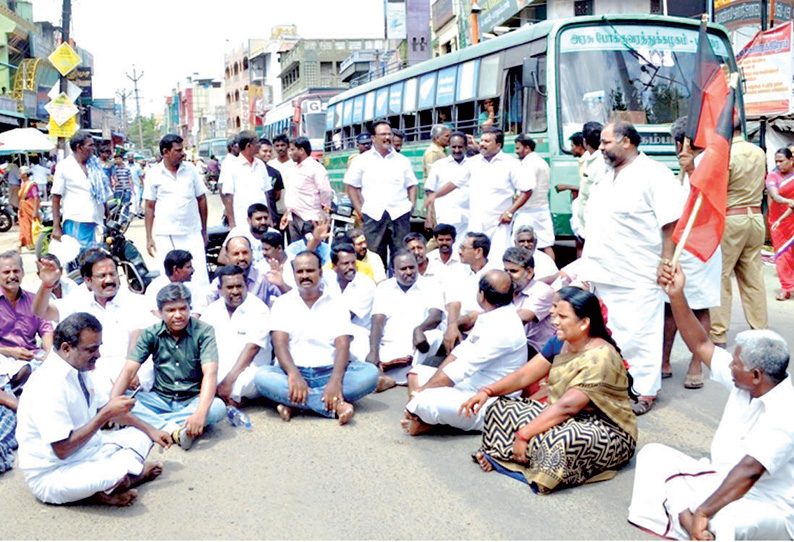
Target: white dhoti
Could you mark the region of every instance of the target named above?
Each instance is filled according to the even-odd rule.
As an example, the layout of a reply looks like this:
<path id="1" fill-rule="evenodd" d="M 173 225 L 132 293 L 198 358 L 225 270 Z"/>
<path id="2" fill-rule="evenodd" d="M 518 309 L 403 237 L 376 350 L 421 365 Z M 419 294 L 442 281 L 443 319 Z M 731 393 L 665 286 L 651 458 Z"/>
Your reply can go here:
<path id="1" fill-rule="evenodd" d="M 142 473 L 145 459 L 151 449 L 152 443 L 148 436 L 136 428 L 129 427 L 118 431 L 108 432 L 100 432 L 103 444 L 94 454 L 89 457 L 45 470 L 25 470 L 25 479 L 31 491 L 37 499 L 45 503 L 58 504 L 73 502 L 89 497 L 99 492 L 111 492 L 128 474 L 137 476 Z"/>
<path id="2" fill-rule="evenodd" d="M 419 418 L 425 423 L 431 425 L 446 425 L 466 431 L 481 431 L 482 429 L 486 410 L 496 398 L 489 398 L 476 415 L 468 417 L 458 414 L 458 410 L 463 403 L 475 395 L 479 390 L 465 387 L 437 387 L 423 390 L 411 399 L 406 406 L 406 410 Z M 410 372 L 417 375 L 420 385 L 427 382 L 438 369 L 431 367 L 425 366 L 413 367 Z"/>
<path id="3" fill-rule="evenodd" d="M 627 288 L 598 282 L 594 282 L 596 294 L 606 305 L 608 313 L 607 327 L 612 331 L 612 336 L 621 350 L 622 355 L 629 365 L 629 371 L 633 379 L 633 386 L 638 395 L 655 397 L 661 386 L 661 369 L 664 315 L 664 292 L 658 285 L 635 288 Z"/>
<path id="4" fill-rule="evenodd" d="M 209 282 L 206 260 L 206 249 L 203 238 L 200 231 L 196 231 L 185 235 L 155 235 L 154 237 L 160 269 L 161 273 L 165 274 L 163 263 L 165 257 L 169 251 L 176 249 L 187 250 L 193 257 L 192 263 L 195 271 L 191 281 L 194 284 L 201 287 L 208 286 Z"/>
<path id="5" fill-rule="evenodd" d="M 686 509 L 693 511 L 715 491 L 726 477 L 729 469 L 715 469 L 706 458 L 697 460 L 663 444 L 648 444 L 637 454 L 634 484 L 628 519 L 630 523 L 663 537 L 689 540 L 690 536 L 680 525 L 679 514 Z M 744 497 L 726 506 L 710 519 L 709 528 L 718 540 L 771 540 L 790 539 L 785 523 L 786 513 L 774 503 L 765 501 L 751 489 Z"/>
<path id="6" fill-rule="evenodd" d="M 259 351 L 254 357 L 250 364 L 238 377 L 233 384 L 232 391 L 230 398 L 235 401 L 240 402 L 242 398 L 256 398 L 261 396 L 254 382 L 254 378 L 261 367 L 271 365 L 272 351 L 270 347 L 266 348 L 260 347 Z M 239 358 L 239 354 L 242 348 L 224 344 L 219 350 L 219 361 L 217 383 L 222 382 L 233 368 Z"/>
<path id="7" fill-rule="evenodd" d="M 686 251 L 682 253 L 680 261 L 686 280 L 684 292 L 689 305 L 693 310 L 708 309 L 721 306 L 721 298 L 722 249 L 717 246 L 717 250 L 706 263 Z"/>
<path id="8" fill-rule="evenodd" d="M 370 350 L 370 345 L 369 341 L 370 337 L 370 330 L 361 326 L 351 323 L 350 327 L 352 338 L 350 345 L 350 357 L 351 361 L 366 362 L 366 358 Z"/>
<path id="9" fill-rule="evenodd" d="M 537 242 L 537 248 L 541 249 L 553 246 L 555 242 L 554 228 L 550 211 L 548 207 L 537 207 L 528 209 L 521 209 L 514 214 L 512 225 L 512 238 L 521 226 L 528 225 L 534 229 Z"/>
<path id="10" fill-rule="evenodd" d="M 437 353 L 443 341 L 443 332 L 439 329 L 433 329 L 425 332 L 426 339 L 429 345 L 429 349 L 426 353 L 422 353 L 415 349 L 411 340 L 401 344 L 394 342 L 386 342 L 382 343 L 379 351 L 381 361 L 386 362 L 408 356 L 412 356 L 412 362 L 409 364 L 386 368 L 383 372 L 393 378 L 398 385 L 407 385 L 407 374 L 415 368 L 431 370 L 428 379 L 435 372 L 436 368 L 425 365 L 428 359 Z"/>
<path id="11" fill-rule="evenodd" d="M 11 356 L 0 355 L 0 387 L 6 384 L 18 373 L 22 370 L 24 366 L 29 364 L 30 362 L 10 357 Z"/>

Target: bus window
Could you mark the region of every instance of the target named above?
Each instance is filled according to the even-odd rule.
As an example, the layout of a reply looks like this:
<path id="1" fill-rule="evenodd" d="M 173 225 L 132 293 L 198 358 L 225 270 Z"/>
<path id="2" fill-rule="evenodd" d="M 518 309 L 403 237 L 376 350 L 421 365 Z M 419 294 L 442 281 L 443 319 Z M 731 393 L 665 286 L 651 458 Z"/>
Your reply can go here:
<path id="1" fill-rule="evenodd" d="M 432 126 L 434 122 L 433 115 L 433 109 L 428 109 L 419 112 L 419 124 L 417 128 L 418 135 L 418 139 L 425 140 L 430 139 L 430 133 Z"/>
<path id="2" fill-rule="evenodd" d="M 546 89 L 546 55 L 538 57 L 538 85 L 540 92 L 531 84 L 527 89 L 527 113 L 526 117 L 527 121 L 527 126 L 526 130 L 529 132 L 542 132 L 547 130 L 547 118 Z"/>
<path id="3" fill-rule="evenodd" d="M 457 82 L 457 93 L 456 102 L 462 102 L 473 99 L 476 95 L 476 85 L 479 66 L 479 59 L 475 59 L 464 63 L 458 67 Z"/>
<path id="4" fill-rule="evenodd" d="M 521 81 L 522 77 L 522 66 L 511 68 L 507 74 L 505 85 L 505 109 L 503 117 L 505 133 L 512 133 L 519 134 L 523 125 L 523 89 Z"/>
<path id="5" fill-rule="evenodd" d="M 364 115 L 364 120 L 368 121 L 373 119 L 375 115 L 375 91 L 371 91 L 366 94 L 365 100 Z"/>
<path id="6" fill-rule="evenodd" d="M 457 129 L 466 133 L 474 133 L 477 127 L 477 116 L 475 110 L 475 104 L 474 100 L 469 102 L 456 104 L 456 112 L 455 125 Z"/>
<path id="7" fill-rule="evenodd" d="M 499 60 L 499 55 L 496 54 L 482 59 L 479 76 L 478 95 L 482 98 L 496 96 L 499 92 L 498 86 L 500 81 Z"/>
<path id="8" fill-rule="evenodd" d="M 418 139 L 418 135 L 416 125 L 416 114 L 404 114 L 402 117 L 402 124 L 401 129 L 405 132 L 406 138 L 406 142 Z"/>
<path id="9" fill-rule="evenodd" d="M 498 99 L 494 98 L 490 98 L 480 101 L 480 111 L 478 117 L 478 126 L 480 131 L 484 128 L 498 126 Z"/>
<path id="10" fill-rule="evenodd" d="M 449 107 L 440 107 L 436 109 L 436 113 L 435 124 L 442 124 L 447 125 L 451 123 L 452 117 L 452 108 L 448 106 Z"/>

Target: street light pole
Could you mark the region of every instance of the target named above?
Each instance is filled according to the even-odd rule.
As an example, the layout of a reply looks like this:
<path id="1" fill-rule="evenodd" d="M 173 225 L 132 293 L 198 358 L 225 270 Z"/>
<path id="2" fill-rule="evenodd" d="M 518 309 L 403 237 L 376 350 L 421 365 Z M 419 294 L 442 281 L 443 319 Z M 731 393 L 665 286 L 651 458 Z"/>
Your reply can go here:
<path id="1" fill-rule="evenodd" d="M 126 101 L 129 96 L 130 98 L 130 92 L 125 89 L 124 90 L 116 92 L 116 95 L 121 99 L 122 105 L 122 128 L 126 138 L 128 126 L 127 125 L 127 114 Z"/>
<path id="2" fill-rule="evenodd" d="M 62 7 L 62 21 L 61 30 L 62 42 L 68 44 L 70 37 L 71 9 L 71 0 L 63 0 Z M 58 148 L 64 158 L 66 155 L 66 151 L 67 147 L 65 138 L 59 136 L 58 141 Z M 61 75 L 60 80 L 60 90 L 62 93 L 66 93 L 68 89 L 68 81 L 65 75 Z"/>
<path id="3" fill-rule="evenodd" d="M 133 76 L 127 75 L 128 78 L 133 81 L 134 87 L 134 92 L 136 104 L 138 126 L 139 144 L 140 150 L 142 151 L 144 147 L 143 143 L 142 130 L 142 120 L 140 106 L 138 86 L 138 81 L 144 76 L 142 71 L 138 76 L 135 65 L 133 65 Z"/>

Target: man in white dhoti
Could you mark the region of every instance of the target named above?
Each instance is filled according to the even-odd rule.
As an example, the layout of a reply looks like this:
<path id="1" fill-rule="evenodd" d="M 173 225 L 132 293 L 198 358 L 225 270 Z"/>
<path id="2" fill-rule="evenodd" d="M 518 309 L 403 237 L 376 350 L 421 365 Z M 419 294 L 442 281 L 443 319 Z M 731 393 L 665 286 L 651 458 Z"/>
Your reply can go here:
<path id="1" fill-rule="evenodd" d="M 378 285 L 373 303 L 372 330 L 370 337 L 370 351 L 366 361 L 376 364 L 385 373 L 379 380 L 379 391 L 407 383 L 406 375 L 411 367 L 422 364 L 439 350 L 443 336 L 441 329 L 443 306 L 443 299 L 439 288 L 435 283 L 419 274 L 416 259 L 412 253 L 402 250 L 394 257 L 393 266 L 395 276 Z"/>
<path id="2" fill-rule="evenodd" d="M 634 487 L 628 520 L 636 526 L 667 538 L 691 539 L 790 539 L 794 533 L 794 419 L 791 415 L 794 404 L 794 388 L 787 372 L 789 353 L 787 344 L 778 334 L 767 330 L 750 330 L 737 335 L 733 353 L 713 345 L 706 331 L 688 306 L 684 291 L 684 276 L 679 265 L 673 274 L 667 264 L 660 279 L 669 294 L 672 310 L 683 339 L 692 353 L 711 368 L 712 379 L 724 385 L 731 392 L 711 446 L 711 457 L 697 460 L 662 444 L 648 444 L 637 454 Z"/>
<path id="3" fill-rule="evenodd" d="M 66 318 L 55 330 L 54 351 L 31 377 L 20 400 L 18 414 L 17 438 L 19 442 L 19 463 L 31 492 L 43 503 L 61 504 L 89 498 L 101 504 L 124 506 L 131 504 L 138 497 L 133 487 L 154 479 L 162 472 L 162 465 L 144 462 L 154 442 L 166 448 L 172 444 L 171 437 L 163 431 L 159 431 L 129 413 L 136 400 L 128 397 L 117 397 L 105 403 L 95 394 L 90 373 L 98 360 L 103 328 L 96 318 L 86 313 L 77 313 Z M 106 432 L 99 429 L 109 423 L 131 426 L 117 431 Z"/>
<path id="4" fill-rule="evenodd" d="M 468 229 L 469 199 L 468 180 L 469 176 L 466 135 L 461 132 L 454 132 L 449 138 L 450 156 L 440 159 L 432 164 L 424 184 L 426 196 L 437 192 L 448 183 L 461 187 L 448 195 L 437 200 L 425 197 L 425 209 L 429 220 L 435 215 L 435 224 L 448 224 L 454 227 L 458 238 L 462 240 Z M 426 219 L 425 225 L 433 227 Z"/>
<path id="5" fill-rule="evenodd" d="M 637 150 L 641 137 L 631 124 L 624 122 L 608 124 L 601 133 L 601 150 L 610 168 L 592 187 L 586 215 L 588 234 L 582 257 L 584 262 L 579 280 L 590 281 L 609 310 L 610 329 L 626 360 L 639 398 L 634 407 L 635 414 L 641 415 L 651 410 L 661 385 L 661 370 L 664 312 L 664 295 L 657 281 L 657 271 L 661 260 L 671 258 L 674 250 L 671 234 L 683 207 L 679 186 L 670 170 Z"/>
<path id="6" fill-rule="evenodd" d="M 550 179 L 550 169 L 548 164 L 535 150 L 536 142 L 524 133 L 518 135 L 515 144 L 516 153 L 521 161 L 521 167 L 532 180 L 533 187 L 526 203 L 516 211 L 513 221 L 513 233 L 514 237 L 521 226 L 528 225 L 533 227 L 537 238 L 537 246 L 550 257 L 554 257 L 553 246 L 555 242 L 554 228 L 550 211 L 549 199 Z"/>
<path id="7" fill-rule="evenodd" d="M 412 369 L 409 378 L 416 377 L 419 387 L 411 393 L 411 399 L 406 406 L 405 418 L 401 422 L 403 429 L 412 436 L 428 431 L 435 425 L 447 425 L 464 430 L 481 430 L 486 409 L 482 407 L 476 416 L 467 417 L 459 413 L 460 405 L 483 388 L 516 370 L 527 362 L 526 338 L 522 322 L 512 302 L 514 289 L 510 276 L 502 270 L 491 270 L 481 277 L 479 284 L 478 301 L 483 310 L 465 341 L 455 348 L 437 369 L 425 366 L 417 366 Z"/>
<path id="8" fill-rule="evenodd" d="M 215 394 L 231 406 L 239 406 L 242 400 L 261 396 L 255 386 L 254 379 L 259 368 L 272 363 L 272 353 L 270 342 L 270 311 L 267 305 L 254 295 L 248 295 L 244 270 L 236 266 L 222 266 L 216 270 L 215 276 L 219 281 L 220 298 L 209 305 L 201 316 L 201 320 L 211 325 L 215 330 L 218 353 L 218 383 Z"/>

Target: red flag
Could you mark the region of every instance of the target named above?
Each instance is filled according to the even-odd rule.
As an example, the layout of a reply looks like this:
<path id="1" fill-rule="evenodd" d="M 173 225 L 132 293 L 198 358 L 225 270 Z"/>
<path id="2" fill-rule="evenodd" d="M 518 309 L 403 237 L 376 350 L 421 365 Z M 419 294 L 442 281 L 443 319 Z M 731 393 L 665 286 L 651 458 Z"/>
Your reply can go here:
<path id="1" fill-rule="evenodd" d="M 690 232 L 683 242 L 686 250 L 705 262 L 713 255 L 719 245 L 724 229 L 727 201 L 728 172 L 730 152 L 730 144 L 733 128 L 734 90 L 729 85 L 709 42 L 704 21 L 700 29 L 695 76 L 689 110 L 687 135 L 695 146 L 705 149 L 690 179 L 691 190 L 683 213 L 673 233 L 673 242 L 680 243 L 688 222 L 694 217 Z M 696 209 L 697 200 L 700 199 L 700 208 Z"/>

